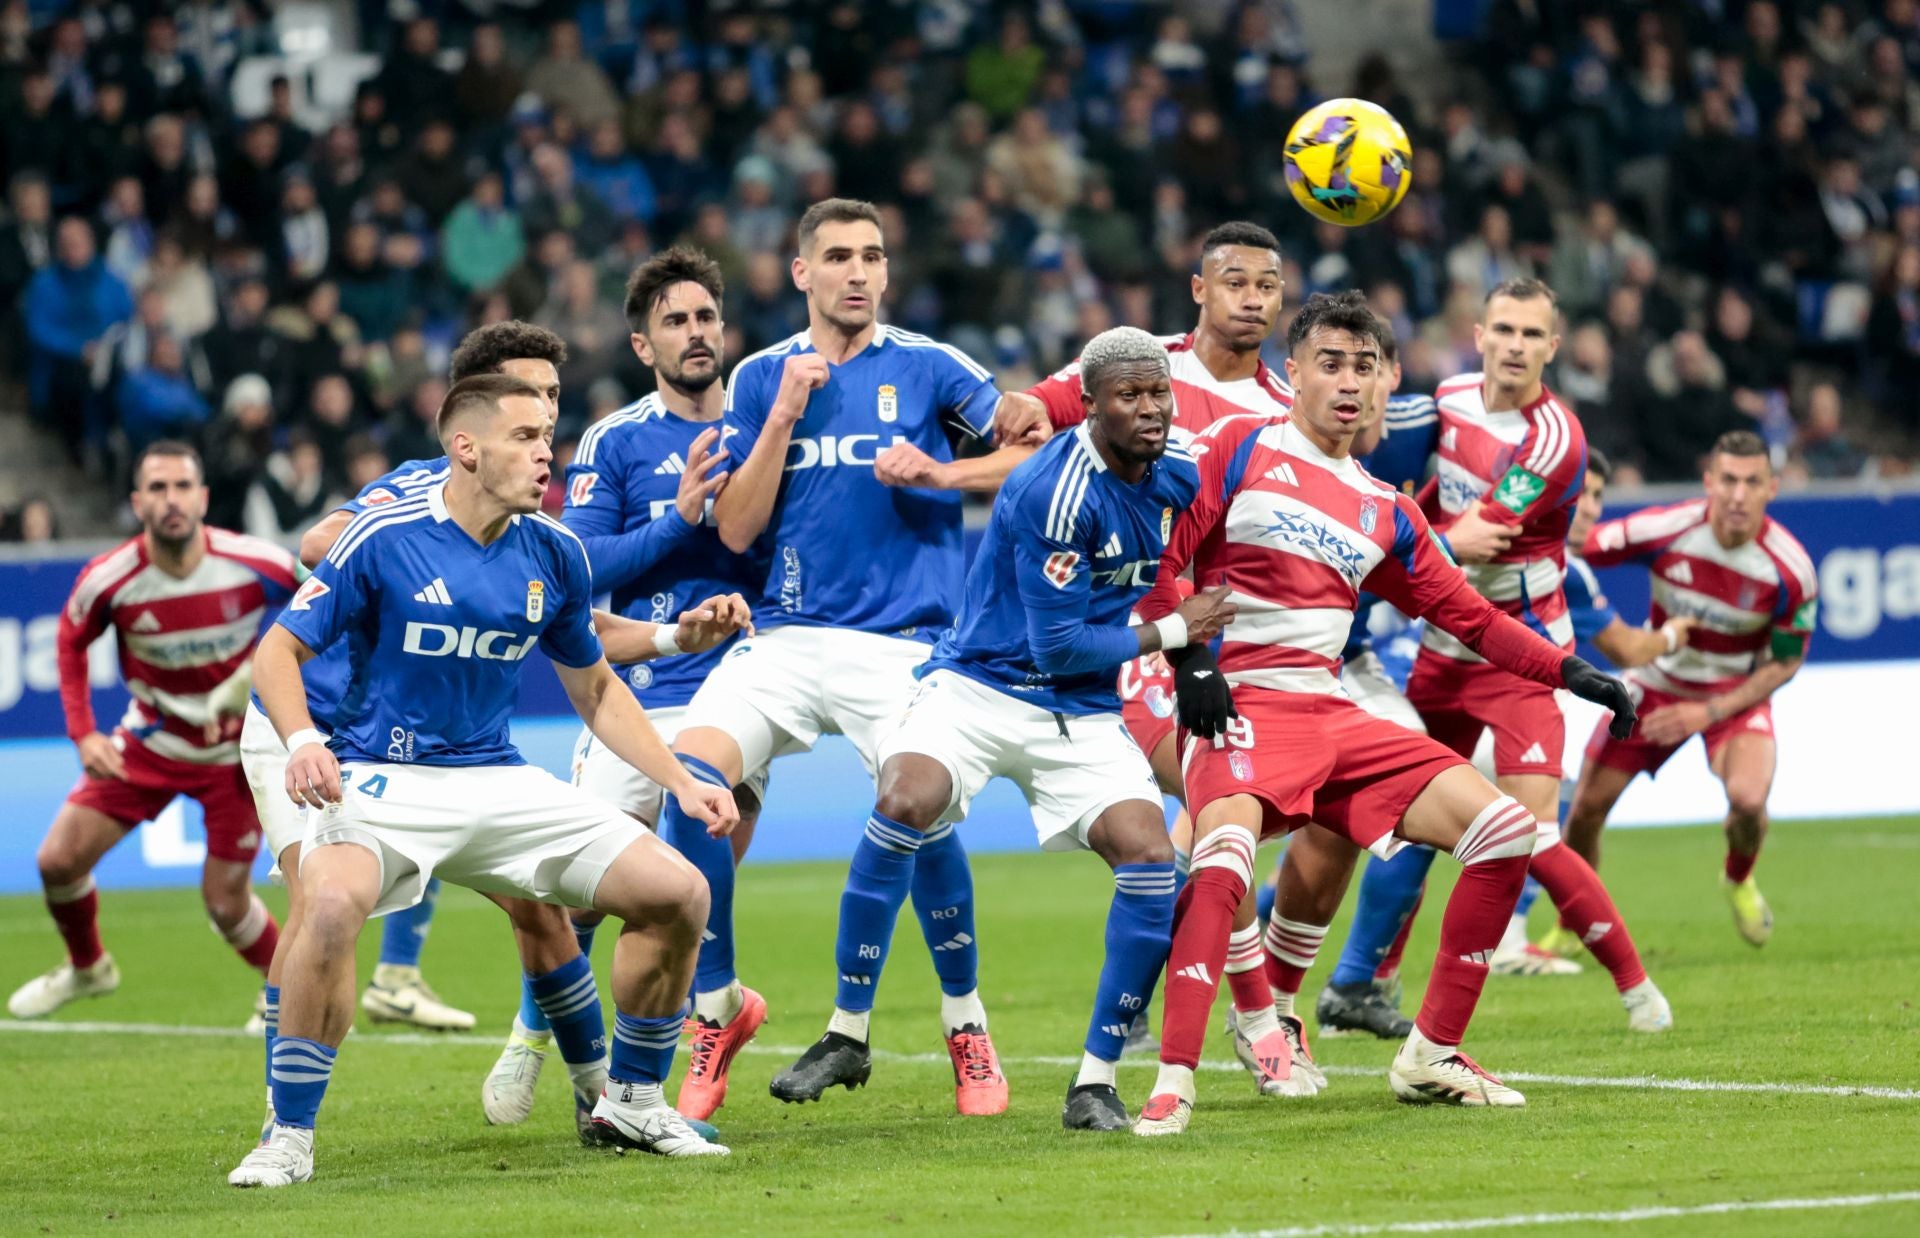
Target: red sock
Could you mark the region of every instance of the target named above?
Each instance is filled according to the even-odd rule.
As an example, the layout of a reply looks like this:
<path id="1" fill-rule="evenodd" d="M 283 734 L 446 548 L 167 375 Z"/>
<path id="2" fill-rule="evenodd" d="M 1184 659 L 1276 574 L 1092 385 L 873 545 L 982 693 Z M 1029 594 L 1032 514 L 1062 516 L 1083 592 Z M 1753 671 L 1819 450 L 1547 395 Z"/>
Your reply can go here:
<path id="1" fill-rule="evenodd" d="M 1327 926 L 1293 921 L 1281 917 L 1277 911 L 1269 917 L 1263 943 L 1266 957 L 1266 979 L 1271 988 L 1279 993 L 1297 994 L 1303 985 L 1305 975 L 1311 968 L 1324 941 Z"/>
<path id="2" fill-rule="evenodd" d="M 1237 874 L 1222 866 L 1193 871 L 1176 904 L 1171 950 L 1167 961 L 1160 1061 L 1196 1069 L 1226 957 L 1234 914 L 1248 886 Z"/>
<path id="3" fill-rule="evenodd" d="M 89 967 L 98 961 L 104 953 L 98 929 L 98 899 L 97 890 L 90 876 L 70 886 L 47 888 L 46 901 L 51 916 L 66 945 L 71 965 L 77 969 Z"/>
<path id="4" fill-rule="evenodd" d="M 251 896 L 249 910 L 235 929 L 221 934 L 243 960 L 265 975 L 278 942 L 278 926 L 276 920 L 257 896 Z"/>
<path id="5" fill-rule="evenodd" d="M 1246 930 L 1233 933 L 1229 940 L 1229 948 L 1224 967 L 1234 1006 L 1239 1011 L 1261 1010 L 1272 1004 L 1273 998 L 1263 971 L 1263 952 L 1260 940 L 1260 929 L 1257 923 Z"/>
<path id="6" fill-rule="evenodd" d="M 1529 864 L 1525 856 L 1515 856 L 1466 864 L 1444 910 L 1438 952 L 1416 1022 L 1419 1032 L 1437 1045 L 1461 1045 L 1489 971 L 1486 959 L 1496 947 L 1524 883 Z"/>
<path id="7" fill-rule="evenodd" d="M 1618 990 L 1623 992 L 1648 979 L 1627 927 L 1597 874 L 1583 858 L 1563 844 L 1552 846 L 1533 855 L 1530 870 L 1560 910 L 1562 925 L 1573 931 L 1611 974 Z"/>
<path id="8" fill-rule="evenodd" d="M 1424 888 L 1404 921 L 1389 950 L 1376 969 L 1375 978 L 1383 981 L 1392 979 L 1399 971 L 1414 922 L 1424 902 Z"/>
<path id="9" fill-rule="evenodd" d="M 1757 861 L 1757 854 L 1743 854 L 1729 850 L 1725 858 L 1724 871 L 1727 880 L 1737 885 L 1744 881 L 1751 873 Z"/>

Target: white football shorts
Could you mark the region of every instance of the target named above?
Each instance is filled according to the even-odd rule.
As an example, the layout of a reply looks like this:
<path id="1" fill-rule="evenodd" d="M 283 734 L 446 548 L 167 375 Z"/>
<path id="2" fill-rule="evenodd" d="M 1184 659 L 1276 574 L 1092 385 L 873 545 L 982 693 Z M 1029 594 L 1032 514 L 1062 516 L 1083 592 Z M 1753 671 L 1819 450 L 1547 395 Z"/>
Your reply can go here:
<path id="1" fill-rule="evenodd" d="M 1369 649 L 1343 663 L 1339 682 L 1353 701 L 1369 714 L 1395 723 L 1421 734 L 1427 734 L 1427 729 L 1419 714 L 1386 671 L 1378 655 Z"/>
<path id="2" fill-rule="evenodd" d="M 572 767 L 573 784 L 657 829 L 665 797 L 662 787 L 620 758 L 584 726 L 574 748 Z M 646 715 L 663 741 L 670 745 L 684 726 L 687 705 L 648 710 Z M 741 787 L 758 803 L 764 805 L 769 772 L 764 764 L 758 773 L 745 779 Z M 741 803 L 743 813 L 748 805 Z"/>
<path id="3" fill-rule="evenodd" d="M 966 816 L 972 798 L 995 777 L 1005 777 L 1019 786 L 1032 812 L 1037 839 L 1042 850 L 1061 851 L 1087 847 L 1087 832 L 1102 812 L 1123 801 L 1142 800 L 1161 813 L 1163 801 L 1149 762 L 1127 732 L 1118 713 L 1061 716 L 943 668 L 927 674 L 898 723 L 880 744 L 880 763 L 900 754 L 918 754 L 939 761 L 951 777 L 952 796 L 939 821 L 959 821 Z"/>
<path id="4" fill-rule="evenodd" d="M 741 749 L 743 782 L 751 782 L 775 756 L 811 749 L 822 734 L 843 734 L 853 742 L 870 774 L 877 773 L 879 744 L 915 690 L 914 670 L 931 655 L 931 645 L 913 640 L 846 629 L 786 625 L 739 642 L 709 674 L 681 719 L 680 730 L 712 726 L 731 736 Z"/>
<path id="5" fill-rule="evenodd" d="M 240 757 L 244 773 L 255 802 L 257 815 L 265 837 L 267 853 L 277 869 L 281 851 L 303 839 L 306 831 L 306 809 L 293 803 L 285 790 L 285 771 L 290 755 L 268 718 L 251 700 L 245 716 L 240 741 Z"/>
<path id="6" fill-rule="evenodd" d="M 344 801 L 309 813 L 302 864 L 321 846 L 354 843 L 371 850 L 381 862 L 381 892 L 372 914 L 382 915 L 419 903 L 427 882 L 433 877 L 483 892 L 522 897 L 579 908 L 591 907 L 602 875 L 623 850 L 648 834 L 647 828 L 611 805 L 532 765 L 462 767 L 346 762 L 342 767 Z"/>

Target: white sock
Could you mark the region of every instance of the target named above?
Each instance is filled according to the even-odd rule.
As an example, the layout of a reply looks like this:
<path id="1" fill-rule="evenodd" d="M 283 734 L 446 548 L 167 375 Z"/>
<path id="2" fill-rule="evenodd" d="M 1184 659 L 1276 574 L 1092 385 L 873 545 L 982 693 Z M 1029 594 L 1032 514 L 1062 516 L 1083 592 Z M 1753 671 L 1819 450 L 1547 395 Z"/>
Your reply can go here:
<path id="1" fill-rule="evenodd" d="M 1650 978 L 1619 992 L 1623 1003 L 1630 1004 L 1640 995 L 1648 993 L 1658 993 L 1657 988 Z"/>
<path id="2" fill-rule="evenodd" d="M 580 1096 L 596 1101 L 605 1089 L 607 1081 L 607 1064 L 605 1058 L 594 1062 L 582 1063 L 566 1063 L 574 1091 Z"/>
<path id="3" fill-rule="evenodd" d="M 400 988 L 419 981 L 421 977 L 419 966 L 378 963 L 376 967 L 371 983 L 376 986 L 389 989 Z"/>
<path id="4" fill-rule="evenodd" d="M 1438 1062 L 1458 1052 L 1459 1045 L 1442 1045 L 1428 1039 L 1416 1025 L 1405 1043 L 1405 1051 L 1424 1064 Z"/>
<path id="5" fill-rule="evenodd" d="M 744 995 L 741 985 L 736 980 L 722 988 L 705 992 L 696 992 L 693 1001 L 695 1016 L 721 1026 L 728 1025 L 744 1006 Z"/>
<path id="6" fill-rule="evenodd" d="M 1295 1003 L 1296 994 L 1284 992 L 1278 989 L 1271 989 L 1274 1000 L 1274 1010 L 1277 1015 L 1293 1015 Z"/>
<path id="7" fill-rule="evenodd" d="M 1511 952 L 1524 949 L 1528 943 L 1527 922 L 1525 917 L 1515 915 L 1510 918 L 1496 952 Z"/>
<path id="8" fill-rule="evenodd" d="M 1195 1096 L 1193 1071 L 1189 1068 L 1175 1064 L 1161 1063 L 1151 1095 L 1171 1093 L 1191 1104 Z"/>
<path id="9" fill-rule="evenodd" d="M 962 1028 L 973 1025 L 983 1032 L 987 1030 L 987 1017 L 977 989 L 957 997 L 941 994 L 941 1017 L 945 1032 L 949 1037 Z"/>
<path id="10" fill-rule="evenodd" d="M 1272 1005 L 1254 1012 L 1240 1011 L 1237 1015 L 1238 1025 L 1241 1035 L 1250 1043 L 1255 1043 L 1264 1036 L 1281 1030 L 1278 1016 L 1280 1012 Z M 1291 1013 L 1290 1008 L 1286 1013 Z"/>
<path id="11" fill-rule="evenodd" d="M 841 1034 L 864 1044 L 869 1040 L 870 1011 L 852 1012 L 836 1007 L 830 1019 L 827 1031 Z"/>
<path id="12" fill-rule="evenodd" d="M 551 1041 L 551 1029 L 537 1031 L 528 1028 L 516 1014 L 513 1024 L 512 1033 L 513 1037 L 524 1040 L 544 1049 Z"/>
<path id="13" fill-rule="evenodd" d="M 621 1094 L 627 1098 L 619 1102 L 644 1111 L 667 1107 L 663 1085 L 657 1083 L 644 1083 L 622 1084 Z"/>
<path id="14" fill-rule="evenodd" d="M 1116 1063 L 1100 1059 L 1089 1053 L 1084 1053 L 1074 1086 L 1085 1086 L 1095 1084 L 1116 1085 Z"/>

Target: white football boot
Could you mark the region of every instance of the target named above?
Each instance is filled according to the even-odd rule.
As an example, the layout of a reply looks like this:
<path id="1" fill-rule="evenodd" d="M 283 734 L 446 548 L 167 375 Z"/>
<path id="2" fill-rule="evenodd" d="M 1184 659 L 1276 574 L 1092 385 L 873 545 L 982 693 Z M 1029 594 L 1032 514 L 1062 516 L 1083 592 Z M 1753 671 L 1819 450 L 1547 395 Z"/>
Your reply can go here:
<path id="1" fill-rule="evenodd" d="M 64 962 L 19 987 L 8 999 L 7 1009 L 14 1018 L 26 1020 L 45 1017 L 71 1002 L 82 998 L 103 996 L 117 990 L 121 978 L 111 954 L 103 954 L 95 963 L 83 969 L 76 969 L 70 963 Z"/>

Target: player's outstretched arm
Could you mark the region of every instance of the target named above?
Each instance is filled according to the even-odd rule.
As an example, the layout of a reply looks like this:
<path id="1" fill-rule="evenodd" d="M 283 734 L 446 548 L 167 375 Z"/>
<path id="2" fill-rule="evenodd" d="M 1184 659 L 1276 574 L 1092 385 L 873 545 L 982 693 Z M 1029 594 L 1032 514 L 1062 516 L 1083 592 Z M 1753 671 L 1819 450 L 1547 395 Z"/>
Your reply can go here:
<path id="1" fill-rule="evenodd" d="M 315 652 L 284 626 L 275 623 L 262 635 L 253 659 L 253 683 L 263 709 L 289 751 L 285 785 L 290 799 L 297 804 L 319 808 L 341 801 L 343 790 L 338 762 L 328 747 L 325 734 L 315 727 L 308 705 L 301 667 Z"/>
<path id="2" fill-rule="evenodd" d="M 299 543 L 298 552 L 300 563 L 309 570 L 316 568 L 357 514 L 349 509 L 342 508 L 329 513 L 302 535 Z"/>
<path id="3" fill-rule="evenodd" d="M 604 657 L 591 665 L 573 668 L 555 660 L 553 666 L 573 706 L 591 732 L 620 758 L 674 795 L 685 811 L 705 823 L 714 836 L 726 836 L 738 825 L 739 813 L 730 792 L 695 780 L 677 760 L 652 725 L 634 695 L 623 687 Z"/>
<path id="4" fill-rule="evenodd" d="M 912 444 L 901 443 L 888 448 L 877 457 L 874 467 L 877 480 L 886 485 L 989 494 L 996 493 L 1012 469 L 1032 454 L 1032 448 L 1021 446 L 1003 447 L 985 456 L 942 462 Z"/>
<path id="5" fill-rule="evenodd" d="M 1646 665 L 1685 646 L 1696 620 L 1688 617 L 1674 617 L 1657 629 L 1631 626 L 1617 617 L 1590 638 L 1593 645 L 1614 665 L 1624 669 Z"/>
<path id="6" fill-rule="evenodd" d="M 1003 392 L 996 407 L 993 424 L 994 442 L 1000 446 L 1017 446 L 1038 447 L 1055 432 L 1047 404 L 1037 395 L 1027 392 Z M 1077 394 L 1073 406 L 1079 407 Z"/>
<path id="7" fill-rule="evenodd" d="M 68 736 L 76 746 L 85 772 L 89 777 L 123 779 L 126 773 L 122 755 L 110 737 L 100 732 L 92 705 L 88 649 L 105 631 L 108 608 L 105 597 L 80 596 L 88 576 L 84 572 L 76 585 L 76 597 L 62 613 L 57 636 L 57 663 L 62 704 L 66 719 Z M 93 605 L 76 618 L 75 608 L 91 600 Z"/>
<path id="8" fill-rule="evenodd" d="M 699 653 L 712 649 L 737 632 L 752 632 L 750 607 L 738 593 L 716 596 L 682 613 L 674 626 L 633 619 L 597 609 L 593 612 L 594 624 L 610 664 L 629 665 L 679 653 Z"/>

